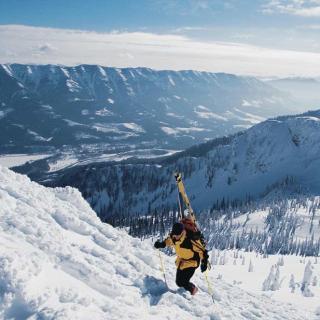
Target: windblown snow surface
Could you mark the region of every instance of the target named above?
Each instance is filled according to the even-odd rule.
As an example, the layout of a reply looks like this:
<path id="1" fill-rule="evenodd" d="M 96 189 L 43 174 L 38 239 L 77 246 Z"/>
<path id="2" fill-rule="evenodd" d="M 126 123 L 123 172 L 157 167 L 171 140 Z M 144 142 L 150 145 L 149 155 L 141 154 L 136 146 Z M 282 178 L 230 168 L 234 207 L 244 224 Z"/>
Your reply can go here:
<path id="1" fill-rule="evenodd" d="M 316 319 L 316 313 L 285 303 L 275 301 L 266 296 L 257 296 L 209 275 L 215 293 L 216 303 L 212 303 L 203 275 L 198 270 L 193 280 L 199 287 L 199 293 L 194 297 L 174 285 L 175 274 L 174 257 L 168 257 L 162 254 L 165 263 L 167 279 L 170 289 L 165 286 L 159 266 L 158 252 L 153 249 L 151 243 L 132 238 L 123 231 L 119 231 L 110 226 L 101 222 L 77 190 L 69 187 L 49 189 L 32 182 L 25 176 L 16 174 L 4 167 L 0 167 L 0 319 L 33 320 L 91 319 L 95 320 L 104 319 L 245 319 Z"/>

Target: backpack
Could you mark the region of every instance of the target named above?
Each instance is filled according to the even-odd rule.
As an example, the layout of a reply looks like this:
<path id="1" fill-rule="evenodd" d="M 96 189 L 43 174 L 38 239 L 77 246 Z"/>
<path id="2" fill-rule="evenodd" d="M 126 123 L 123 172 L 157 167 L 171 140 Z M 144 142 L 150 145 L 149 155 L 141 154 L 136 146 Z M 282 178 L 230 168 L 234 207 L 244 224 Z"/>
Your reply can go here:
<path id="1" fill-rule="evenodd" d="M 200 240 L 203 245 L 205 246 L 204 236 L 203 235 L 196 224 L 193 219 L 187 218 L 183 218 L 179 221 L 184 225 L 184 227 L 187 232 L 187 237 L 188 237 L 192 240 Z"/>
<path id="2" fill-rule="evenodd" d="M 195 232 L 199 231 L 199 230 L 196 224 L 193 220 L 193 219 L 186 218 L 182 218 L 179 222 L 183 224 L 185 229 L 190 231 Z"/>

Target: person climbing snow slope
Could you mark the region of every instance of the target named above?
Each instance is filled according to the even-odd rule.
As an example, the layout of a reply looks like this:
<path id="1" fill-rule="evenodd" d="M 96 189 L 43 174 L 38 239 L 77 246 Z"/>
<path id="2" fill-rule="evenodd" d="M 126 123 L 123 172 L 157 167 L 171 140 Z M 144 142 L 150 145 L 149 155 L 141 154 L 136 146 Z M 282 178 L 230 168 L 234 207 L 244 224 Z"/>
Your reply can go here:
<path id="1" fill-rule="evenodd" d="M 201 265 L 201 272 L 205 272 L 208 267 L 208 253 L 204 245 L 199 236 L 199 234 L 187 229 L 183 223 L 179 222 L 173 224 L 172 230 L 168 237 L 163 241 L 158 240 L 154 243 L 154 247 L 158 249 L 170 246 L 174 247 L 177 256 L 176 263 L 177 270 L 176 277 L 176 283 L 178 287 L 182 287 L 187 290 L 194 296 L 199 289 L 192 283 L 190 281 L 196 269 Z"/>

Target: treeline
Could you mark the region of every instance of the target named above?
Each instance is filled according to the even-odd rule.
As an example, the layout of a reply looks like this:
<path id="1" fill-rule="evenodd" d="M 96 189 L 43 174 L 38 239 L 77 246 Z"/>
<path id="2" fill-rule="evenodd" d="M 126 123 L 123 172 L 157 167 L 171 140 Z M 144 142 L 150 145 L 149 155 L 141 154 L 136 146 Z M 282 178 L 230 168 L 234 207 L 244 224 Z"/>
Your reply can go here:
<path id="1" fill-rule="evenodd" d="M 248 198 L 246 201 L 233 201 L 223 200 L 215 204 L 212 209 L 197 214 L 197 221 L 208 243 L 208 248 L 229 249 L 243 249 L 247 251 L 255 251 L 264 254 L 292 254 L 306 256 L 318 256 L 320 252 L 320 221 L 318 217 L 320 213 L 320 202 L 318 197 L 312 198 L 301 197 L 293 200 L 291 199 L 256 202 Z M 107 222 L 116 227 L 126 228 L 130 235 L 143 239 L 152 236 L 164 237 L 169 233 L 173 223 L 178 220 L 178 211 L 169 207 L 167 210 L 155 211 L 148 216 L 130 215 L 115 215 L 107 218 Z M 259 212 L 265 212 L 266 218 L 261 220 L 261 227 L 253 229 L 246 226 L 251 219 L 251 214 Z M 303 215 L 299 214 L 299 210 L 303 210 Z M 306 230 L 302 236 L 301 229 Z M 299 231 L 300 237 L 296 232 Z"/>

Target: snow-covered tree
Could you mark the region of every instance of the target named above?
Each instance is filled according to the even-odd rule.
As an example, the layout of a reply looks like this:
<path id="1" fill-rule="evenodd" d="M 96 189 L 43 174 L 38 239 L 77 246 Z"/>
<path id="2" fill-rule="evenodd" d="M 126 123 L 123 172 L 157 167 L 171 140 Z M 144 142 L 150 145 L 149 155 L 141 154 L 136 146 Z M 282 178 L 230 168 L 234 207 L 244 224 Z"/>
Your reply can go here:
<path id="1" fill-rule="evenodd" d="M 317 286 L 318 284 L 318 279 L 316 275 L 315 275 L 312 280 L 312 286 Z"/>
<path id="2" fill-rule="evenodd" d="M 251 260 L 250 261 L 248 271 L 249 272 L 253 272 L 253 264 Z"/>
<path id="3" fill-rule="evenodd" d="M 228 258 L 226 250 L 224 253 L 224 264 L 227 264 L 228 262 Z"/>
<path id="4" fill-rule="evenodd" d="M 281 285 L 280 278 L 280 270 L 279 265 L 273 265 L 271 268 L 268 276 L 263 283 L 262 288 L 263 291 L 267 291 L 269 290 L 274 291 L 279 290 Z"/>
<path id="5" fill-rule="evenodd" d="M 313 266 L 311 265 L 311 261 L 309 260 L 305 268 L 304 273 L 303 279 L 301 285 L 301 291 L 304 297 L 311 297 L 315 295 L 310 291 L 310 286 L 313 273 Z"/>
<path id="6" fill-rule="evenodd" d="M 280 279 L 280 269 L 278 264 L 276 267 L 276 270 L 273 281 L 270 288 L 272 291 L 276 291 L 280 289 L 281 284 Z"/>
<path id="7" fill-rule="evenodd" d="M 213 265 L 217 265 L 218 263 L 218 256 L 216 254 L 216 250 L 214 249 L 212 249 L 211 254 L 211 264 Z"/>
<path id="8" fill-rule="evenodd" d="M 289 284 L 289 288 L 291 288 L 291 292 L 293 293 L 295 292 L 296 282 L 295 284 L 295 279 L 293 274 L 292 273 L 290 279 Z"/>
<path id="9" fill-rule="evenodd" d="M 270 290 L 275 276 L 274 270 L 274 266 L 272 266 L 269 273 L 267 277 L 264 281 L 262 285 L 262 289 L 263 291 L 267 291 Z"/>
<path id="10" fill-rule="evenodd" d="M 278 261 L 277 264 L 280 266 L 284 266 L 284 260 L 283 256 L 281 256 Z"/>

